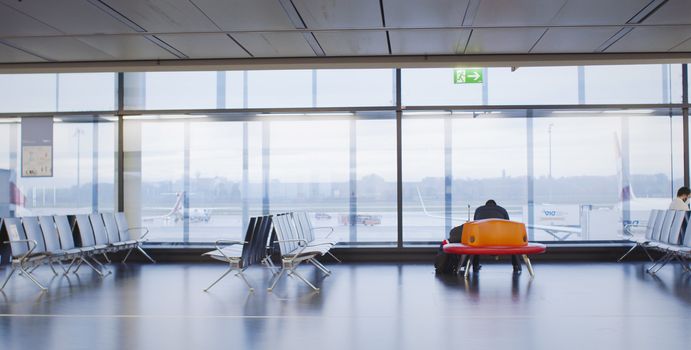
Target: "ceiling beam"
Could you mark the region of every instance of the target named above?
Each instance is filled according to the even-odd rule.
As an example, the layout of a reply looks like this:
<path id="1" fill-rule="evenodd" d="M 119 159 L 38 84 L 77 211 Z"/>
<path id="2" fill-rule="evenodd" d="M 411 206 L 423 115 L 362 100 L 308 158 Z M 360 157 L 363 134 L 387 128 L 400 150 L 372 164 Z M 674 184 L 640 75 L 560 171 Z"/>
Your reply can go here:
<path id="1" fill-rule="evenodd" d="M 245 70 L 298 69 L 394 68 L 431 68 L 454 67 L 516 67 L 549 66 L 608 65 L 633 64 L 667 64 L 686 63 L 691 61 L 691 52 L 664 52 L 660 53 L 600 53 L 554 54 L 439 55 L 383 56 L 337 57 L 258 58 L 220 59 L 141 60 L 137 61 L 55 62 L 21 63 L 0 64 L 0 74 L 17 73 L 93 72 L 130 72 L 153 71 L 200 71 Z"/>

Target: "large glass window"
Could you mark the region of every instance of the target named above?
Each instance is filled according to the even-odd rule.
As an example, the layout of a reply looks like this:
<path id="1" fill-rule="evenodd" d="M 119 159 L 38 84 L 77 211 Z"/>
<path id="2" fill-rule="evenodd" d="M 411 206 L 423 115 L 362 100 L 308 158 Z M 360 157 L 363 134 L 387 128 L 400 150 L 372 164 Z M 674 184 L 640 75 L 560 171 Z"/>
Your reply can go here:
<path id="1" fill-rule="evenodd" d="M 0 113 L 50 112 L 95 111 L 110 111 L 115 109 L 116 93 L 116 81 L 114 73 L 63 73 L 59 74 L 0 74 Z"/>
<path id="2" fill-rule="evenodd" d="M 0 152 L 0 216 L 29 216 L 63 214 L 80 214 L 101 211 L 113 211 L 115 207 L 115 157 L 117 121 L 112 117 L 104 116 L 76 117 L 63 116 L 54 119 L 53 130 L 53 177 L 21 177 L 21 118 L 0 119 L 0 134 L 2 138 Z"/>
<path id="3" fill-rule="evenodd" d="M 333 227 L 343 242 L 391 243 L 396 241 L 395 138 L 395 121 L 392 114 L 368 113 L 357 115 L 350 113 L 324 115 L 278 116 L 259 121 L 246 117 L 231 117 L 226 121 L 200 116 L 189 117 L 159 115 L 128 117 L 125 125 L 127 134 L 141 137 L 129 138 L 126 155 L 126 173 L 141 173 L 141 177 L 126 178 L 126 187 L 131 192 L 139 188 L 141 207 L 125 206 L 129 216 L 149 227 L 151 240 L 159 242 L 213 242 L 218 239 L 240 239 L 249 216 L 290 211 L 307 211 L 316 225 Z"/>
<path id="4" fill-rule="evenodd" d="M 404 240 L 409 241 L 438 241 L 447 236 L 450 228 L 461 224 L 473 215 L 475 209 L 491 198 L 505 207 L 514 221 L 525 221 L 523 210 L 527 202 L 526 118 L 498 118 L 502 113 L 491 112 L 476 114 L 462 112 L 437 114 L 432 113 L 428 115 L 416 114 L 405 116 L 403 124 Z"/>

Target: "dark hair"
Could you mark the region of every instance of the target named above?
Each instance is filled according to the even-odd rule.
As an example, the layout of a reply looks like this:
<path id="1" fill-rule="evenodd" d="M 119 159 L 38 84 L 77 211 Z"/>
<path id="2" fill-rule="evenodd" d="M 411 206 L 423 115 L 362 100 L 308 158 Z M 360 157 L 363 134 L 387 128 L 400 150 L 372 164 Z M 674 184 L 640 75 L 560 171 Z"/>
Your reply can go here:
<path id="1" fill-rule="evenodd" d="M 495 206 L 498 204 L 493 200 L 491 199 L 487 201 L 485 205 L 491 206 Z"/>
<path id="2" fill-rule="evenodd" d="M 689 187 L 683 186 L 682 188 L 681 186 L 677 192 L 677 197 L 679 197 L 683 195 L 691 195 L 691 190 Z"/>

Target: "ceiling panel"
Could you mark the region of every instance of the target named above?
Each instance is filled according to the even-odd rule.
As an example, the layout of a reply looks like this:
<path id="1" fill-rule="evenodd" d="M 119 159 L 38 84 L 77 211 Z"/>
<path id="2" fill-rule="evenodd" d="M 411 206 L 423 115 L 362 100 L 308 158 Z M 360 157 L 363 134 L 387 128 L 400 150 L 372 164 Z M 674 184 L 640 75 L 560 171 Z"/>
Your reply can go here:
<path id="1" fill-rule="evenodd" d="M 619 24 L 624 24 L 652 1 L 650 0 L 628 0 L 624 1 L 618 0 L 569 0 L 554 19 L 552 24 L 571 25 Z"/>
<path id="2" fill-rule="evenodd" d="M 57 30 L 12 8 L 0 2 L 0 36 L 40 35 L 60 34 Z"/>
<path id="3" fill-rule="evenodd" d="M 691 24 L 691 1 L 687 0 L 670 0 L 661 7 L 643 22 L 645 24 Z"/>
<path id="4" fill-rule="evenodd" d="M 18 47 L 46 58 L 55 61 L 70 61 L 111 60 L 115 58 L 87 44 L 72 37 L 28 37 L 24 38 L 8 39 L 6 41 Z"/>
<path id="5" fill-rule="evenodd" d="M 425 27 L 454 26 L 461 25 L 469 0 L 383 0 L 386 25 L 390 27 Z"/>
<path id="6" fill-rule="evenodd" d="M 672 49 L 671 51 L 676 52 L 691 52 L 691 38 L 688 39 Z"/>
<path id="7" fill-rule="evenodd" d="M 255 57 L 302 57 L 315 56 L 314 52 L 308 44 L 301 33 L 275 33 L 241 33 L 233 34 L 233 37 Z"/>
<path id="8" fill-rule="evenodd" d="M 531 48 L 543 33 L 545 29 L 537 28 L 515 28 L 511 29 L 473 29 L 471 36 L 465 52 L 467 54 L 513 53 L 528 53 Z"/>
<path id="9" fill-rule="evenodd" d="M 56 0 L 39 0 L 23 1 L 1 0 L 1 1 L 14 8 L 58 29 L 64 33 L 73 34 L 116 33 L 132 32 L 133 30 L 121 22 L 84 0 L 59 0 L 59 6 L 55 6 Z"/>
<path id="10" fill-rule="evenodd" d="M 0 62 L 5 63 L 10 63 L 33 62 L 43 62 L 44 60 L 36 56 L 31 55 L 13 47 L 0 43 Z"/>
<path id="11" fill-rule="evenodd" d="M 382 27 L 382 19 L 379 1 L 373 0 L 349 0 L 345 1 L 323 0 L 292 0 L 295 6 L 308 28 L 312 29 L 339 28 L 361 28 Z"/>
<path id="12" fill-rule="evenodd" d="M 125 35 L 119 36 L 100 36 L 78 37 L 78 39 L 108 54 L 117 60 L 131 60 L 154 59 L 171 59 L 178 58 L 142 36 Z"/>
<path id="13" fill-rule="evenodd" d="M 586 52 L 584 53 L 594 52 L 607 40 L 619 31 L 621 28 L 550 28 L 535 46 L 531 52 L 536 53 L 571 53 Z"/>
<path id="14" fill-rule="evenodd" d="M 218 30 L 217 28 L 193 3 L 188 0 L 100 0 L 143 28 L 150 32 L 167 32 L 210 31 Z"/>
<path id="15" fill-rule="evenodd" d="M 607 52 L 665 52 L 670 50 L 691 37 L 691 26 L 689 27 L 639 27 L 635 28 L 630 32 L 605 50 Z"/>
<path id="16" fill-rule="evenodd" d="M 539 25 L 551 23 L 551 21 L 566 2 L 568 0 L 482 0 L 476 14 L 473 18 L 466 18 L 466 24 L 481 26 L 502 26 Z"/>
<path id="17" fill-rule="evenodd" d="M 190 58 L 243 58 L 250 57 L 244 50 L 225 34 L 178 34 L 174 35 L 160 35 L 156 36 L 183 53 Z"/>
<path id="18" fill-rule="evenodd" d="M 452 54 L 463 53 L 471 30 L 393 30 L 389 32 L 391 44 L 392 54 L 397 55 L 436 54 Z"/>
<path id="19" fill-rule="evenodd" d="M 369 55 L 388 55 L 388 47 L 385 31 L 354 31 L 344 32 L 340 32 L 316 32 L 315 36 L 317 40 L 327 56 L 346 56 Z"/>
<path id="20" fill-rule="evenodd" d="M 295 29 L 278 0 L 199 0 L 191 0 L 224 31 L 239 30 L 259 30 L 282 29 Z"/>

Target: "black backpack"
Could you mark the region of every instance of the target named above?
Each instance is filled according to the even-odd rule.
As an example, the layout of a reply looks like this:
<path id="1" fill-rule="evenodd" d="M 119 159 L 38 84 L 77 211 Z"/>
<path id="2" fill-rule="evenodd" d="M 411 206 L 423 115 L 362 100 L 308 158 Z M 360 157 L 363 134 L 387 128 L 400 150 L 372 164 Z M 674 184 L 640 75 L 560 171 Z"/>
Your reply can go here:
<path id="1" fill-rule="evenodd" d="M 456 254 L 448 254 L 443 251 L 443 242 L 440 246 L 435 258 L 435 272 L 438 274 L 456 274 L 458 271 L 460 263 L 460 256 Z"/>
<path id="2" fill-rule="evenodd" d="M 435 272 L 438 274 L 456 274 L 458 271 L 460 263 L 460 256 L 455 254 L 448 254 L 443 251 L 443 244 L 442 242 L 435 257 Z M 449 243 L 461 243 L 461 236 L 463 228 L 463 225 L 452 228 L 449 233 Z"/>

